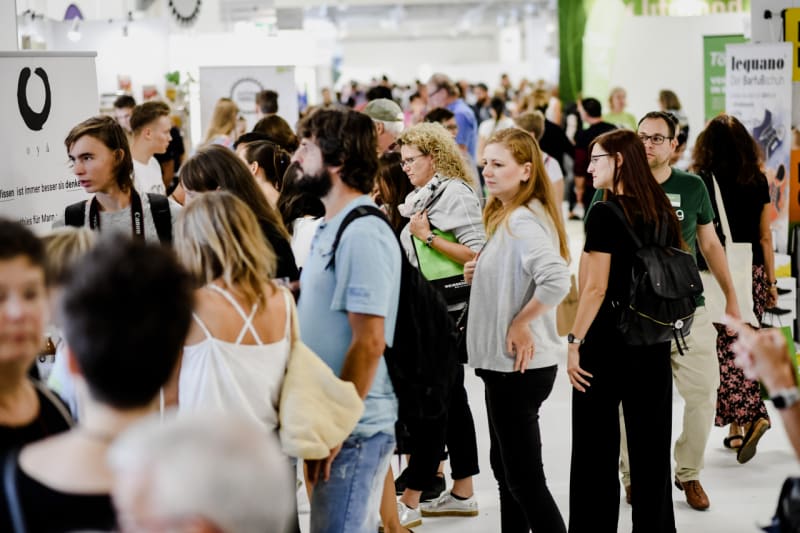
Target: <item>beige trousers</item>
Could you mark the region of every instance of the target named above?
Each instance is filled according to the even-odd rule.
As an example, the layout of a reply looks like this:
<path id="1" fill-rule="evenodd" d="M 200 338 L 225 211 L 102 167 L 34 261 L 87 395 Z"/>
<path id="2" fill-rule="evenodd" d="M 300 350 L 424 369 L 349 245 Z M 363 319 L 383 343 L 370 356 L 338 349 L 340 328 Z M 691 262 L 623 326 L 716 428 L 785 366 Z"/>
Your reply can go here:
<path id="1" fill-rule="evenodd" d="M 704 465 L 704 454 L 716 411 L 717 392 L 720 378 L 716 347 L 717 332 L 705 307 L 701 306 L 696 310 L 690 335 L 686 339 L 688 350 L 684 349 L 684 355 L 680 355 L 673 341 L 671 359 L 674 384 L 685 403 L 683 417 L 682 433 L 675 444 L 674 455 L 676 462 L 676 476 L 682 482 L 699 479 L 699 475 Z M 630 482 L 627 443 L 622 409 L 620 405 L 620 429 L 621 457 L 620 468 L 623 484 L 629 486 Z"/>

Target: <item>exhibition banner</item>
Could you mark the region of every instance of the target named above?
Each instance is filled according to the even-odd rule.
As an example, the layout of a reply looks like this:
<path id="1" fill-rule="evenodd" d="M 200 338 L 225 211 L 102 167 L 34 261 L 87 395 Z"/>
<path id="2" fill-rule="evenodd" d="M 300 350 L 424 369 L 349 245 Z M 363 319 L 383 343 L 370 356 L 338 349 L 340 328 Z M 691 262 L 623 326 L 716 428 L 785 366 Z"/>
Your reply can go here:
<path id="1" fill-rule="evenodd" d="M 40 234 L 48 233 L 55 219 L 63 216 L 65 205 L 87 197 L 69 167 L 64 140 L 71 128 L 78 123 L 98 113 L 98 94 L 94 52 L 76 53 L 38 52 L 0 52 L 0 114 L 3 118 L 3 126 L 0 130 L 0 159 L 4 164 L 4 172 L 0 173 L 0 215 L 24 223 Z"/>
<path id="2" fill-rule="evenodd" d="M 800 8 L 791 8 L 783 10 L 784 24 L 784 41 L 792 43 L 793 47 L 793 59 L 792 63 L 793 77 L 793 81 L 800 81 L 800 54 L 797 53 L 800 46 Z"/>
<path id="3" fill-rule="evenodd" d="M 294 66 L 264 66 L 204 67 L 200 66 L 199 73 L 201 120 L 202 135 L 204 137 L 217 100 L 222 97 L 230 98 L 237 104 L 240 114 L 247 122 L 247 131 L 251 131 L 257 120 L 255 97 L 262 90 L 272 90 L 278 93 L 278 115 L 285 119 L 293 129 L 299 118 L 297 87 L 296 89 Z"/>
<path id="4" fill-rule="evenodd" d="M 725 57 L 725 48 L 727 44 L 737 44 L 746 43 L 744 35 L 713 35 L 703 37 L 704 55 L 704 86 L 705 108 L 705 120 L 707 121 L 725 111 L 726 64 Z"/>
<path id="5" fill-rule="evenodd" d="M 766 44 L 735 44 L 726 46 L 726 112 L 740 119 L 762 148 L 772 204 L 770 216 L 775 246 L 779 252 L 786 253 L 788 243 L 790 162 L 792 99 L 792 66 L 793 48 L 791 44 L 783 42 Z"/>

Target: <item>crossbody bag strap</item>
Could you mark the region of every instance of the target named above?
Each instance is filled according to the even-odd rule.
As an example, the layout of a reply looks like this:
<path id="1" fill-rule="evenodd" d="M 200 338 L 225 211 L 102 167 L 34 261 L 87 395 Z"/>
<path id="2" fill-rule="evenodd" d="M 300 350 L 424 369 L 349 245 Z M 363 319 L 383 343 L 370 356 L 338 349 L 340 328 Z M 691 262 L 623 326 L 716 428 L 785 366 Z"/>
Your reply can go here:
<path id="1" fill-rule="evenodd" d="M 716 179 L 713 173 L 711 173 L 711 178 L 714 188 L 714 192 L 716 199 L 716 203 L 720 220 L 722 226 L 722 230 L 726 238 L 733 242 L 733 237 L 730 228 L 727 215 L 722 196 L 722 194 Z"/>
<path id="2" fill-rule="evenodd" d="M 16 475 L 19 453 L 19 449 L 15 449 L 7 452 L 3 466 L 3 488 L 5 493 L 10 519 L 14 533 L 26 533 L 26 528 L 21 503 L 19 496 Z"/>

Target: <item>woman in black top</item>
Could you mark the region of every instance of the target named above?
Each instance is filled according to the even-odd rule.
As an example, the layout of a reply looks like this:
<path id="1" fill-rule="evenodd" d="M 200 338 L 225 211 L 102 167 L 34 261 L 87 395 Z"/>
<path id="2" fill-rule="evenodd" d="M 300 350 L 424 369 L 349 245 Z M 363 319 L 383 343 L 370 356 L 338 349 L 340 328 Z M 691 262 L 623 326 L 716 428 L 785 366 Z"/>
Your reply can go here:
<path id="1" fill-rule="evenodd" d="M 617 329 L 618 307 L 628 302 L 635 247 L 626 227 L 609 205 L 616 204 L 624 213 L 627 222 L 645 242 L 652 239 L 655 230 L 666 224 L 667 243 L 679 247 L 681 243 L 679 223 L 666 196 L 649 169 L 644 146 L 635 133 L 627 130 L 617 130 L 598 137 L 591 145 L 588 172 L 592 175 L 594 188 L 605 189 L 604 201 L 594 205 L 587 215 L 585 248 L 580 261 L 580 297 L 576 318 L 569 339 L 567 372 L 573 388 L 572 449 L 569 533 L 616 531 L 619 511 L 619 407 L 621 403 L 625 419 L 633 485 L 633 532 L 670 533 L 675 531 L 670 478 L 672 373 L 670 363 L 670 341 L 644 346 L 631 346 Z"/>
<path id="2" fill-rule="evenodd" d="M 115 530 L 116 520 L 111 500 L 112 475 L 106 461 L 109 446 L 126 428 L 157 409 L 159 392 L 175 368 L 191 319 L 193 289 L 191 280 L 169 249 L 133 240 L 101 242 L 75 264 L 60 299 L 64 336 L 68 345 L 69 366 L 81 404 L 81 421 L 70 431 L 24 446 L 18 455 L 15 450 L 4 465 L 13 475 L 14 489 L 4 493 L 17 495 L 19 504 L 15 506 L 30 532 Z M 0 531 L 13 531 L 7 517 L 0 516 Z"/>
<path id="3" fill-rule="evenodd" d="M 201 148 L 183 164 L 180 176 L 182 185 L 185 190 L 187 202 L 191 201 L 192 196 L 198 193 L 217 190 L 227 190 L 246 203 L 256 216 L 268 242 L 272 247 L 278 259 L 275 279 L 287 278 L 291 281 L 298 280 L 299 274 L 290 243 L 290 237 L 277 210 L 270 205 L 259 188 L 255 179 L 246 165 L 234 152 L 220 145 L 209 145 Z"/>
<path id="4" fill-rule="evenodd" d="M 756 320 L 761 321 L 764 311 L 777 303 L 777 294 L 770 217 L 771 202 L 767 180 L 761 169 L 763 159 L 760 149 L 751 135 L 739 120 L 729 115 L 720 115 L 712 120 L 698 137 L 693 152 L 693 170 L 701 175 L 709 191 L 715 211 L 715 226 L 719 218 L 718 202 L 723 202 L 732 235 L 724 236 L 734 241 L 751 243 L 752 252 L 752 285 L 753 309 Z M 770 425 L 768 414 L 761 396 L 758 382 L 745 378 L 742 370 L 735 365 L 732 347 L 736 337 L 729 334 L 724 326 L 717 324 L 718 335 L 717 352 L 720 365 L 720 385 L 718 391 L 715 425 L 722 427 L 729 425 L 729 434 L 724 440 L 725 447 L 742 450 L 736 455 L 740 462 L 747 462 L 755 452 L 756 443 Z M 722 198 L 715 197 L 714 178 L 718 184 Z"/>

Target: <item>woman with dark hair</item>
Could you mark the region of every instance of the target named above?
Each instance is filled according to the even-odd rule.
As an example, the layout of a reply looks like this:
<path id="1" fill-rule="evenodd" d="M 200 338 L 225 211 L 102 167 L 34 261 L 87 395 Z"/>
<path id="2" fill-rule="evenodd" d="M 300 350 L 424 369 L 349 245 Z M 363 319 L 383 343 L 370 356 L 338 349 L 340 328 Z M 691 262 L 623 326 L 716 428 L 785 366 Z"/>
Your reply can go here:
<path id="1" fill-rule="evenodd" d="M 288 123 L 284 119 L 277 115 L 270 115 L 259 120 L 253 128 L 252 132 L 264 134 L 272 141 L 277 144 L 290 153 L 294 153 L 297 149 L 299 145 L 299 139 Z"/>
<path id="2" fill-rule="evenodd" d="M 408 221 L 400 213 L 398 207 L 414 189 L 402 167 L 402 157 L 399 152 L 389 152 L 382 155 L 379 159 L 379 167 L 376 179 L 376 194 L 375 201 L 385 212 L 396 234 L 400 232 Z"/>
<path id="3" fill-rule="evenodd" d="M 290 163 L 291 154 L 276 144 L 270 141 L 256 141 L 242 144 L 237 147 L 236 152 L 248 166 L 265 197 L 273 208 L 277 207 L 278 198 L 280 194 L 283 177 Z"/>
<path id="4" fill-rule="evenodd" d="M 219 145 L 210 145 L 201 148 L 184 163 L 181 172 L 181 183 L 186 192 L 186 198 L 189 203 L 196 194 L 218 190 L 225 190 L 230 192 L 241 200 L 253 211 L 266 238 L 277 256 L 277 268 L 274 276 L 279 279 L 286 278 L 293 281 L 300 277 L 289 242 L 290 237 L 276 209 L 271 206 L 264 196 L 247 166 L 231 150 Z"/>
<path id="5" fill-rule="evenodd" d="M 770 199 L 767 179 L 761 169 L 763 158 L 757 143 L 739 120 L 732 116 L 723 114 L 711 120 L 704 131 L 698 136 L 693 153 L 693 170 L 702 177 L 710 194 L 715 212 L 715 218 L 719 220 L 719 201 L 727 214 L 731 234 L 719 239 L 724 243 L 726 238 L 734 242 L 750 242 L 752 251 L 752 285 L 753 309 L 756 320 L 760 322 L 765 310 L 777 303 L 777 282 L 775 278 L 774 257 L 769 215 Z M 717 399 L 716 425 L 722 427 L 729 424 L 729 434 L 724 440 L 725 447 L 738 450 L 737 458 L 742 464 L 753 456 L 758 440 L 770 426 L 769 417 L 761 396 L 758 382 L 746 378 L 740 368 L 735 366 L 732 345 L 736 339 L 722 324 L 715 324 L 718 332 L 717 353 L 720 365 L 720 383 Z M 721 198 L 715 196 L 714 180 L 720 188 Z"/>
<path id="6" fill-rule="evenodd" d="M 617 328 L 620 307 L 628 303 L 631 286 L 631 273 L 636 247 L 628 232 L 628 226 L 645 242 L 651 241 L 656 231 L 663 231 L 668 245 L 679 247 L 683 245 L 678 221 L 668 199 L 650 171 L 644 146 L 636 133 L 628 130 L 616 130 L 600 136 L 591 144 L 589 169 L 595 188 L 604 189 L 604 200 L 591 207 L 586 220 L 586 238 L 579 271 L 581 292 L 575 321 L 568 339 L 568 376 L 573 387 L 572 420 L 572 453 L 570 491 L 570 533 L 616 531 L 619 511 L 619 478 L 618 469 L 620 449 L 619 408 L 621 403 L 626 426 L 632 485 L 636 487 L 632 497 L 634 531 L 673 533 L 675 528 L 670 475 L 672 377 L 669 341 L 640 347 L 630 345 Z M 618 208 L 624 215 L 624 221 L 619 217 Z"/>
<path id="7" fill-rule="evenodd" d="M 516 126 L 514 122 L 506 113 L 506 105 L 504 99 L 494 96 L 490 101 L 490 110 L 491 118 L 480 123 L 478 130 L 479 143 L 478 154 L 478 161 L 482 160 L 483 149 L 494 134 L 505 129 Z"/>

